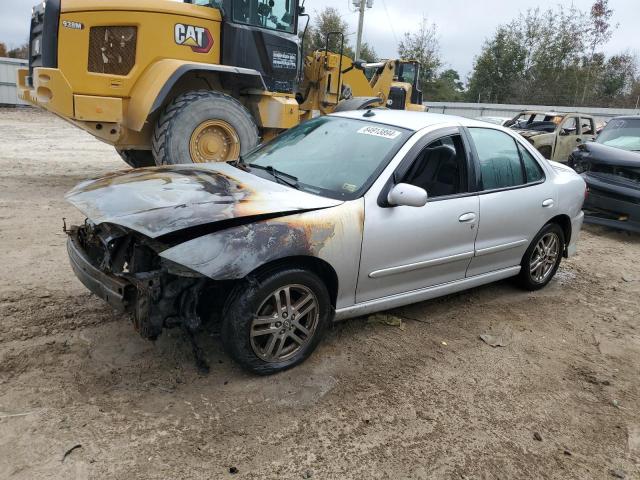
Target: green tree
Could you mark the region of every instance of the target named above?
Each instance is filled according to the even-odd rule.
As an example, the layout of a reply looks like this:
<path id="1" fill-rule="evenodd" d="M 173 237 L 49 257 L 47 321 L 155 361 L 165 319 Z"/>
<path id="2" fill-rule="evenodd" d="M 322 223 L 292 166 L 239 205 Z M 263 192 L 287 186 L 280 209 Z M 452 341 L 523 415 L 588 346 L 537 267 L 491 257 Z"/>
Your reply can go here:
<path id="1" fill-rule="evenodd" d="M 440 48 L 436 25 L 432 23 L 430 24 L 427 18 L 423 17 L 421 22 L 417 31 L 413 32 L 406 32 L 403 37 L 398 46 L 398 52 L 401 59 L 408 60 L 413 60 L 419 62 L 421 66 L 419 83 L 426 98 L 429 98 L 427 92 L 429 92 L 431 85 L 435 80 L 442 63 L 440 56 Z"/>
<path id="2" fill-rule="evenodd" d="M 6 56 L 7 56 L 11 58 L 23 59 L 27 59 L 28 57 L 28 50 L 29 46 L 28 43 L 26 43 L 16 48 L 12 49 L 8 51 Z"/>
<path id="3" fill-rule="evenodd" d="M 349 43 L 348 34 L 348 23 L 343 20 L 337 9 L 330 7 L 326 7 L 320 13 L 316 15 L 316 20 L 310 20 L 310 24 L 307 31 L 304 48 L 306 56 L 317 50 L 324 50 L 328 42 L 328 50 L 335 53 L 340 53 L 341 39 L 340 35 L 332 35 L 328 37 L 328 33 L 339 32 L 345 36 L 344 53 L 353 59 L 353 50 Z"/>
<path id="4" fill-rule="evenodd" d="M 436 80 L 429 85 L 428 99 L 434 101 L 460 101 L 464 100 L 464 86 L 460 79 L 459 73 L 453 69 L 447 69 L 439 74 Z"/>
<path id="5" fill-rule="evenodd" d="M 360 59 L 357 60 L 363 60 L 368 63 L 377 62 L 379 59 L 377 54 L 372 46 L 366 42 L 363 42 L 361 46 Z"/>
<path id="6" fill-rule="evenodd" d="M 616 28 L 610 24 L 613 12 L 608 6 L 608 0 L 596 0 L 589 12 L 582 11 L 573 6 L 566 8 L 561 6 L 543 11 L 539 9 L 529 10 L 508 24 L 499 26 L 493 36 L 484 43 L 481 53 L 475 58 L 473 70 L 468 83 L 467 99 L 473 101 L 508 103 L 608 106 L 621 102 L 629 103 L 634 82 L 637 78 L 636 59 L 630 55 L 622 54 L 608 58 L 601 52 Z"/>
<path id="7" fill-rule="evenodd" d="M 609 8 L 608 0 L 596 0 L 591 8 L 590 15 L 590 20 L 587 31 L 589 52 L 589 60 L 587 68 L 587 81 L 591 80 L 592 70 L 592 66 L 594 59 L 597 50 L 602 47 L 611 39 L 613 32 L 617 27 L 611 24 L 611 19 L 613 15 L 613 10 Z M 587 84 L 585 83 L 582 94 L 581 100 L 584 104 L 587 94 Z"/>
<path id="8" fill-rule="evenodd" d="M 473 72 L 469 80 L 467 97 L 470 101 L 504 103 L 512 99 L 514 90 L 517 89 L 517 84 L 522 81 L 527 59 L 527 51 L 513 25 L 499 27 L 493 38 L 485 42 L 482 52 L 475 60 Z"/>

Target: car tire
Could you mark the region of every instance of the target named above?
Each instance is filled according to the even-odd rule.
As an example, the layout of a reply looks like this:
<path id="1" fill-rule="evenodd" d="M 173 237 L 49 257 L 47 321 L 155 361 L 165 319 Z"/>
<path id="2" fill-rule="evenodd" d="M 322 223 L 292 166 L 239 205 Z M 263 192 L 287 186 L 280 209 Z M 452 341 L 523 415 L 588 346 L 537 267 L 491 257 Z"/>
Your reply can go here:
<path id="1" fill-rule="evenodd" d="M 146 167 L 155 166 L 155 162 L 153 154 L 150 150 L 133 150 L 129 149 L 127 150 L 117 150 L 117 152 L 120 156 L 127 164 L 133 168 L 139 168 Z"/>
<path id="2" fill-rule="evenodd" d="M 255 276 L 251 276 L 240 282 L 232 291 L 223 310 L 221 334 L 223 345 L 227 353 L 246 370 L 259 375 L 268 375 L 283 371 L 301 363 L 308 358 L 318 345 L 331 319 L 332 309 L 327 287 L 317 275 L 309 271 L 297 268 L 286 268 Z M 280 299 L 280 314 L 278 314 L 277 299 Z"/>
<path id="3" fill-rule="evenodd" d="M 204 90 L 186 92 L 175 98 L 165 109 L 158 119 L 152 136 L 152 150 L 157 165 L 168 165 L 189 163 L 220 162 L 234 160 L 250 151 L 258 144 L 259 136 L 256 124 L 249 111 L 235 98 L 219 92 Z"/>
<path id="4" fill-rule="evenodd" d="M 520 286 L 526 290 L 535 291 L 545 287 L 555 275 L 562 259 L 563 254 L 565 247 L 565 237 L 562 229 L 557 223 L 549 223 L 543 227 L 533 240 L 524 255 L 521 264 L 521 270 L 518 277 L 518 282 Z"/>

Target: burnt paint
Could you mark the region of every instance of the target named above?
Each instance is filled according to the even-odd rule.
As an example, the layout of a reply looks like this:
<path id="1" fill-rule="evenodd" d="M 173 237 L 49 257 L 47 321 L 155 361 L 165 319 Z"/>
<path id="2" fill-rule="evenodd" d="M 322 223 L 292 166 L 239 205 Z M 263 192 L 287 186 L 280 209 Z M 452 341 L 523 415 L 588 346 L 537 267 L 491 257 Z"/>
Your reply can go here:
<path id="1" fill-rule="evenodd" d="M 66 199 L 80 210 L 95 224 L 110 223 L 123 226 L 152 238 L 156 238 L 178 231 L 231 219 L 319 209 L 339 205 L 341 201 L 305 193 L 240 170 L 228 164 L 204 164 L 156 167 L 114 173 L 96 180 L 89 180 L 78 185 L 66 195 Z"/>
<path id="2" fill-rule="evenodd" d="M 301 213 L 275 219 L 271 219 L 231 228 L 193 239 L 162 252 L 160 256 L 216 280 L 226 280 L 242 278 L 264 264 L 289 257 L 309 256 L 322 259 L 332 266 L 340 280 L 337 302 L 338 306 L 354 302 L 361 247 L 364 216 L 364 203 L 361 198 L 330 208 Z"/>

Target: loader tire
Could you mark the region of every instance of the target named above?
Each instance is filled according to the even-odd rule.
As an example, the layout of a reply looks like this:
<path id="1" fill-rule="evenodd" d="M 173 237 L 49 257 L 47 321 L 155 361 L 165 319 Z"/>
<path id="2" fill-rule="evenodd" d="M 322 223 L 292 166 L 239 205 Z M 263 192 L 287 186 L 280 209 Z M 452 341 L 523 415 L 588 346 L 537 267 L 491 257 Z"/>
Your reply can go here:
<path id="1" fill-rule="evenodd" d="M 154 166 L 155 164 L 154 156 L 150 150 L 117 150 L 117 152 L 126 163 L 133 168 L 138 168 L 145 167 Z"/>
<path id="2" fill-rule="evenodd" d="M 157 165 L 167 165 L 191 163 L 224 162 L 234 160 L 250 151 L 258 144 L 259 136 L 256 124 L 250 113 L 239 101 L 228 95 L 216 91 L 200 90 L 185 93 L 175 98 L 165 109 L 157 121 L 152 140 L 152 150 Z"/>

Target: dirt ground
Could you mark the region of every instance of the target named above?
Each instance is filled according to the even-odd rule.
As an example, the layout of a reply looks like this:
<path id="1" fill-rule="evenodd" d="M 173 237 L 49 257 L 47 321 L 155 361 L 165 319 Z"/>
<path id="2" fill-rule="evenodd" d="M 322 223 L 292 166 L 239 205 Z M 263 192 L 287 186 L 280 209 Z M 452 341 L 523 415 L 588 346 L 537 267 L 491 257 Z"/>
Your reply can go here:
<path id="1" fill-rule="evenodd" d="M 563 263 L 555 280 L 541 293 L 525 293 L 504 282 L 391 312 L 403 320 L 402 328 L 357 319 L 335 326 L 309 362 L 283 374 L 263 379 L 244 373 L 222 353 L 219 339 L 209 331 L 198 336 L 212 366 L 210 375 L 198 374 L 187 339 L 178 331 L 169 331 L 154 343 L 138 338 L 126 317 L 116 314 L 85 290 L 68 267 L 62 222 L 83 220 L 63 199 L 63 194 L 80 180 L 125 167 L 112 149 L 52 116 L 36 111 L 0 109 L 0 478 L 123 479 L 304 479 L 573 479 L 640 478 L 640 236 L 587 226 L 583 233 L 578 256 Z M 485 333 L 501 336 L 506 346 L 494 349 L 478 338 Z"/>

